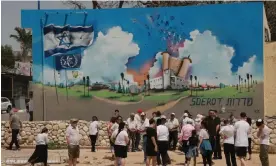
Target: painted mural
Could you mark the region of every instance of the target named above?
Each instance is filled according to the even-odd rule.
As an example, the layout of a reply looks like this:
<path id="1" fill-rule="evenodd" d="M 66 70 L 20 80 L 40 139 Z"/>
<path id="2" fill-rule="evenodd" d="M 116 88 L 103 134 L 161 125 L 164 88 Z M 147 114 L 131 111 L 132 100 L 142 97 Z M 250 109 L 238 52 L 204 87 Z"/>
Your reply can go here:
<path id="1" fill-rule="evenodd" d="M 45 89 L 44 109 L 47 109 L 47 119 L 66 119 L 70 117 L 76 117 L 82 119 L 89 119 L 93 114 L 101 119 L 108 120 L 115 109 L 119 109 L 121 114 L 126 117 L 138 109 L 143 109 L 149 116 L 154 111 L 160 111 L 166 114 L 174 112 L 180 117 L 184 110 L 188 110 L 194 114 L 205 113 L 210 109 L 216 109 L 222 114 L 227 116 L 231 113 L 237 114 L 244 110 L 252 116 L 263 116 L 263 8 L 262 3 L 245 3 L 243 4 L 234 4 L 202 6 L 158 8 L 121 9 L 73 11 L 63 10 L 22 11 L 22 25 L 33 29 L 34 38 L 42 40 L 34 40 L 33 47 L 33 74 L 34 92 L 38 95 L 35 99 L 37 110 L 42 111 L 41 89 Z M 29 19 L 35 21 L 29 23 Z"/>

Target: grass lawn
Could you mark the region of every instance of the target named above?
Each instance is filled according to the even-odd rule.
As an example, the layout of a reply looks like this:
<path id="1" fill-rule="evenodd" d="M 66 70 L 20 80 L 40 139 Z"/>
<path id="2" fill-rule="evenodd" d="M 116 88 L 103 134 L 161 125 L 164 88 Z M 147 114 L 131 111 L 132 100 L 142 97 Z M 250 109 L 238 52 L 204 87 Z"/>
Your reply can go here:
<path id="1" fill-rule="evenodd" d="M 252 97 L 254 94 L 254 89 L 250 89 L 250 92 L 247 91 L 247 89 L 243 88 L 241 94 L 236 88 L 232 87 L 226 87 L 226 88 L 210 90 L 206 91 L 198 91 L 197 93 L 197 97 L 212 98 L 229 97 L 235 98 L 248 97 Z M 196 91 L 193 91 L 193 96 L 195 96 Z"/>

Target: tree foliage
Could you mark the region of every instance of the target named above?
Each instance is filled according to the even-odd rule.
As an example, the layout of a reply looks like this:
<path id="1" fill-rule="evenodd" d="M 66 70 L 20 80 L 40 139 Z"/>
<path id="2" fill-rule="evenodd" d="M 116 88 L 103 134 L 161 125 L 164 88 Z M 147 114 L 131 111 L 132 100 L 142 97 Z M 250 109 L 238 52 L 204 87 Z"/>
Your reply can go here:
<path id="1" fill-rule="evenodd" d="M 268 22 L 271 33 L 271 41 L 276 41 L 276 1 L 266 1 L 264 2 L 267 18 Z"/>
<path id="2" fill-rule="evenodd" d="M 28 60 L 26 58 L 29 52 L 31 51 L 32 47 L 32 35 L 31 31 L 26 31 L 28 30 L 18 27 L 17 26 L 14 30 L 16 31 L 16 34 L 12 34 L 11 33 L 10 38 L 16 39 L 15 40 L 20 43 L 21 51 L 22 51 L 21 53 L 22 61 L 26 62 L 24 61 Z"/>
<path id="3" fill-rule="evenodd" d="M 1 49 L 1 65 L 9 68 L 14 68 L 15 60 L 13 53 L 12 47 L 9 45 L 5 45 L 3 46 L 2 44 Z"/>

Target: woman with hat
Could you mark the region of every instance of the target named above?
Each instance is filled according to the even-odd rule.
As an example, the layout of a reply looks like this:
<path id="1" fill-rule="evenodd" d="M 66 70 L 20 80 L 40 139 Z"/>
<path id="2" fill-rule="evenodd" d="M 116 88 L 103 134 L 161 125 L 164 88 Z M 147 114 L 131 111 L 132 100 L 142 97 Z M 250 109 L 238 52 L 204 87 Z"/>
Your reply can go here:
<path id="1" fill-rule="evenodd" d="M 29 158 L 28 162 L 32 164 L 30 165 L 34 165 L 36 163 L 42 163 L 45 165 L 43 166 L 47 166 L 48 152 L 48 145 L 47 145 L 49 141 L 48 140 L 48 130 L 46 127 L 42 129 L 41 133 L 38 134 L 36 140 L 36 147 L 34 152 L 30 158 Z"/>

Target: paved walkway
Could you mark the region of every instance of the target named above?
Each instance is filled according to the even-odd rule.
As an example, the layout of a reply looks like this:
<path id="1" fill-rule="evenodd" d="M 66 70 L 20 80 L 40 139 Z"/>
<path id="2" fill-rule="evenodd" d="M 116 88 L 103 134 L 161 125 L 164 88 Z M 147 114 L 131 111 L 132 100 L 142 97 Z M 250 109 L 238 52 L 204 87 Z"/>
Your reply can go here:
<path id="1" fill-rule="evenodd" d="M 82 148 L 78 166 L 112 166 L 114 162 L 110 160 L 111 153 L 107 150 L 99 150 L 95 153 L 90 152 L 88 149 L 83 149 Z M 4 165 L 5 159 L 11 157 L 16 157 L 28 159 L 28 157 L 32 154 L 33 150 L 34 149 L 23 149 L 20 151 L 9 151 L 2 149 L 1 152 L 2 165 Z M 141 162 L 143 159 L 143 153 L 141 152 L 130 152 L 132 153 L 128 153 L 128 157 L 126 161 L 126 165 L 130 166 L 141 165 L 146 165 Z M 171 166 L 183 165 L 184 159 L 184 155 L 178 151 L 174 152 L 169 152 L 169 154 L 173 162 L 172 162 Z M 49 150 L 49 159 L 52 159 L 57 156 L 63 156 L 67 157 L 67 150 Z M 247 162 L 247 166 L 259 166 L 261 165 L 258 157 L 258 154 L 254 154 L 252 160 Z M 220 166 L 224 166 L 225 164 L 226 166 L 224 158 L 223 160 L 215 160 L 215 165 Z M 272 166 L 276 161 L 276 155 L 270 155 L 270 162 Z M 65 163 L 61 163 L 63 164 L 49 164 L 52 166 L 66 166 L 69 164 Z M 201 161 L 202 161 L 200 156 L 198 159 L 198 164 L 196 165 L 202 165 Z M 240 166 L 240 164 L 238 161 L 238 166 Z"/>

